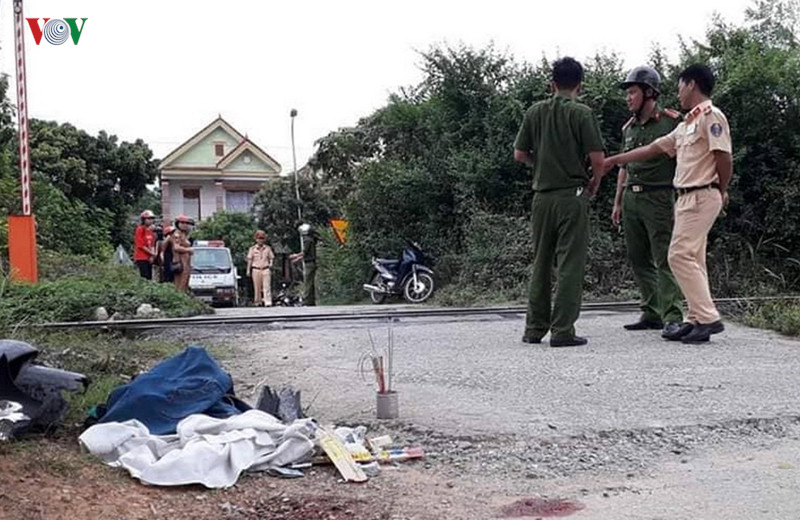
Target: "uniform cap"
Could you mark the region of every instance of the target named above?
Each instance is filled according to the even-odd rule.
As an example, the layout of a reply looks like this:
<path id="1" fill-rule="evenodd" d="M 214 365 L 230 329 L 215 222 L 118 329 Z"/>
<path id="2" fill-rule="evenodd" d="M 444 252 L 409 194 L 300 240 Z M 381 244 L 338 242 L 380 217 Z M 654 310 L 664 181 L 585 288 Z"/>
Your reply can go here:
<path id="1" fill-rule="evenodd" d="M 187 223 L 193 225 L 194 225 L 194 219 L 185 215 L 180 215 L 175 219 L 175 223 Z"/>

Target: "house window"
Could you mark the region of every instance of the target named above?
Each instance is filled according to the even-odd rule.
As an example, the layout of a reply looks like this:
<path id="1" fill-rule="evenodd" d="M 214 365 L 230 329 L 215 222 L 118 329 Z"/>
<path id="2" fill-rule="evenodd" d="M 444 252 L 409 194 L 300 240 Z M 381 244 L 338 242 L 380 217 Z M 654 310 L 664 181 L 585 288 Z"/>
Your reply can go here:
<path id="1" fill-rule="evenodd" d="M 251 211 L 252 209 L 254 198 L 254 193 L 249 191 L 226 191 L 226 211 L 233 212 L 240 212 L 247 213 Z"/>
<path id="2" fill-rule="evenodd" d="M 196 222 L 200 220 L 201 213 L 200 196 L 200 189 L 183 189 L 183 213 L 187 216 L 194 219 Z"/>
<path id="3" fill-rule="evenodd" d="M 224 143 L 215 143 L 215 156 L 220 157 L 224 156 Z"/>

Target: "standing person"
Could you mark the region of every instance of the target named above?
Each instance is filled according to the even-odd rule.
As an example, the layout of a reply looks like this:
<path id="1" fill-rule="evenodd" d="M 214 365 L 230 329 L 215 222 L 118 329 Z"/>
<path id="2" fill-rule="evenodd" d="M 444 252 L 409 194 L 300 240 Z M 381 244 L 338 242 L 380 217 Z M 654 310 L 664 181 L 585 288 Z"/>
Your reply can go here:
<path id="1" fill-rule="evenodd" d="M 724 326 L 711 297 L 706 264 L 707 236 L 722 208 L 728 204 L 728 188 L 732 175 L 732 148 L 729 125 L 726 117 L 710 100 L 715 80 L 712 72 L 706 65 L 696 64 L 686 68 L 679 76 L 678 94 L 682 107 L 691 111 L 674 131 L 648 145 L 607 159 L 604 168 L 609 169 L 615 165 L 641 161 L 665 153 L 678 158 L 674 184 L 678 197 L 675 207 L 675 222 L 668 254 L 669 264 L 688 303 L 688 320 L 675 330 L 662 332 L 662 337 L 669 340 L 681 340 L 686 343 L 707 342 L 711 335 L 724 331 Z"/>
<path id="2" fill-rule="evenodd" d="M 675 195 L 673 186 L 676 164 L 675 158 L 663 153 L 648 160 L 628 163 L 619 172 L 612 221 L 617 227 L 622 220 L 628 257 L 642 298 L 642 314 L 638 321 L 624 326 L 628 330 L 662 329 L 666 333 L 676 332 L 683 320 L 681 291 L 669 267 L 668 252 L 672 232 Z M 657 101 L 660 94 L 660 76 L 656 70 L 646 65 L 632 69 L 620 87 L 626 91 L 627 107 L 633 114 L 623 127 L 623 152 L 651 143 L 658 138 L 670 133 L 679 125 L 680 113 L 673 110 L 660 110 Z"/>
<path id="3" fill-rule="evenodd" d="M 316 287 L 315 283 L 316 269 L 317 243 L 319 237 L 315 230 L 307 223 L 303 223 L 297 228 L 303 238 L 303 252 L 290 255 L 290 261 L 294 262 L 303 261 L 303 306 L 316 306 Z"/>
<path id="4" fill-rule="evenodd" d="M 247 254 L 247 275 L 252 278 L 254 289 L 254 302 L 255 306 L 263 305 L 266 306 L 272 306 L 271 286 L 271 270 L 275 257 L 274 253 L 271 247 L 266 244 L 266 233 L 262 230 L 257 230 L 254 236 L 256 244 L 250 247 Z"/>
<path id="5" fill-rule="evenodd" d="M 172 235 L 175 228 L 170 225 L 168 225 L 163 228 L 164 238 L 162 243 L 161 258 L 162 273 L 161 278 L 161 283 L 174 283 L 175 274 L 173 271 L 173 264 L 175 260 L 174 255 L 174 244 Z"/>
<path id="6" fill-rule="evenodd" d="M 576 335 L 574 325 L 579 315 L 582 297 L 584 272 L 588 247 L 588 196 L 596 193 L 603 174 L 604 146 L 598 123 L 590 108 L 576 101 L 582 87 L 583 69 L 580 63 L 566 56 L 554 63 L 552 73 L 554 96 L 531 106 L 526 113 L 515 141 L 514 159 L 533 167 L 533 196 L 532 213 L 533 247 L 533 268 L 529 289 L 529 299 L 523 343 L 539 343 L 550 330 L 551 334 L 550 347 L 584 346 L 589 341 Z M 557 285 L 554 304 L 551 309 L 551 278 L 555 262 Z M 589 175 L 585 166 L 588 155 L 594 175 Z"/>
<path id="7" fill-rule="evenodd" d="M 140 215 L 140 223 L 136 228 L 134 236 L 134 261 L 139 270 L 140 276 L 148 280 L 152 280 L 152 267 L 156 254 L 155 245 L 156 241 L 153 229 L 155 220 L 155 216 L 153 212 L 149 210 L 145 210 Z"/>
<path id="8" fill-rule="evenodd" d="M 194 222 L 191 218 L 184 215 L 179 215 L 175 220 L 175 229 L 172 234 L 173 252 L 173 262 L 174 282 L 177 290 L 189 292 L 189 282 L 191 274 L 191 259 L 193 251 L 189 237 Z"/>

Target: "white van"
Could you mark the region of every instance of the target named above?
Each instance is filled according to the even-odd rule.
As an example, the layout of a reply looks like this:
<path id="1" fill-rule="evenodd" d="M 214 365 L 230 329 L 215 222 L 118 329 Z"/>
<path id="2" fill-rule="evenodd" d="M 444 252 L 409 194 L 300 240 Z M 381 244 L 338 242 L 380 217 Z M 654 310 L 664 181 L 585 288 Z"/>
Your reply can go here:
<path id="1" fill-rule="evenodd" d="M 230 250 L 222 241 L 208 241 L 198 240 L 193 245 L 192 266 L 189 287 L 194 296 L 212 305 L 223 305 L 238 306 L 238 286 L 240 277 L 234 264 Z"/>

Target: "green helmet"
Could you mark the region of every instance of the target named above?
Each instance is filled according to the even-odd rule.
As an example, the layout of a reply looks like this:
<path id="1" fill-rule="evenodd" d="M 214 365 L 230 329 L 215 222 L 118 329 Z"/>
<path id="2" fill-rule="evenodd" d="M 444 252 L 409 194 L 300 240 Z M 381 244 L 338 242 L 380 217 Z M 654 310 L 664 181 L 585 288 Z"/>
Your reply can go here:
<path id="1" fill-rule="evenodd" d="M 644 87 L 650 87 L 656 94 L 660 94 L 660 89 L 661 79 L 659 74 L 654 68 L 647 66 L 640 66 L 631 70 L 628 74 L 625 81 L 620 84 L 620 89 L 626 89 L 633 85 L 638 85 Z"/>

